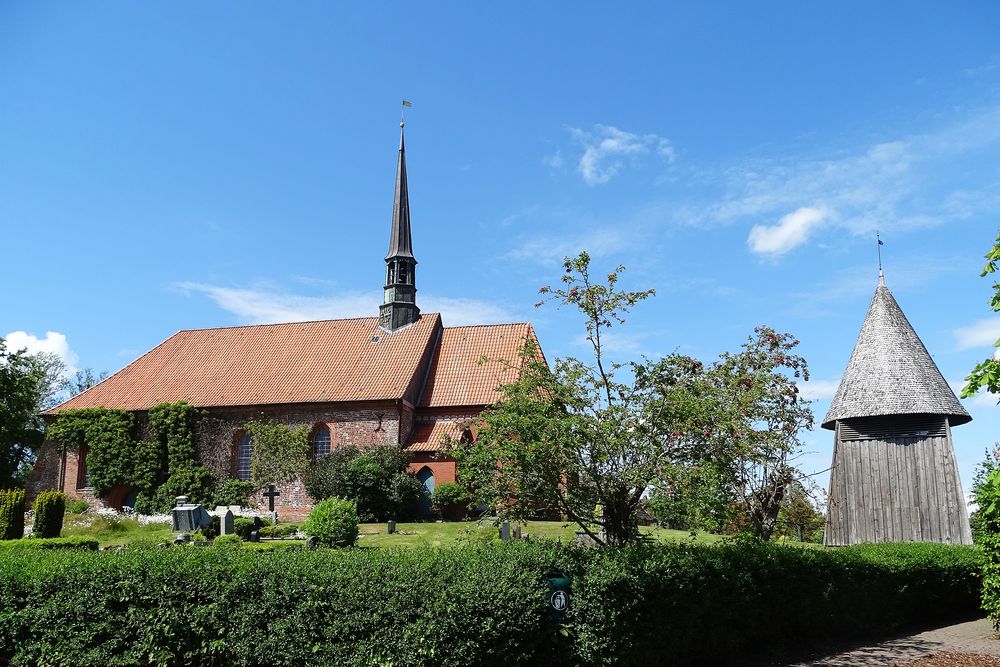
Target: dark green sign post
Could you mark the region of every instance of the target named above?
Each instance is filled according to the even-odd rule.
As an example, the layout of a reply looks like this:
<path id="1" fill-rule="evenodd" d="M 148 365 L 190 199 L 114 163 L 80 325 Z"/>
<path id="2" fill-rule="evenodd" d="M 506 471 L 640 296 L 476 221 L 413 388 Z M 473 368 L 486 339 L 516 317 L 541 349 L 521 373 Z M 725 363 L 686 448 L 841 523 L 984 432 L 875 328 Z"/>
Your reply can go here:
<path id="1" fill-rule="evenodd" d="M 547 580 L 548 587 L 547 594 L 547 598 L 549 609 L 549 617 L 555 629 L 564 624 L 567 612 L 570 602 L 571 593 L 570 588 L 571 581 L 569 577 L 560 572 L 551 572 Z"/>

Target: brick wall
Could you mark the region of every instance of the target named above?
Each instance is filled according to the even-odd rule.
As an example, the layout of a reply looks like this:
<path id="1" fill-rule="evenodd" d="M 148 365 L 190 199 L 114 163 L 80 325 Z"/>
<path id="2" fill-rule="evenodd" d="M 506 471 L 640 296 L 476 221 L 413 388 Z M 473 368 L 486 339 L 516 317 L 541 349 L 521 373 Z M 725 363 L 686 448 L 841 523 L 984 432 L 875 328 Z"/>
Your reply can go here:
<path id="1" fill-rule="evenodd" d="M 330 429 L 332 446 L 351 444 L 361 447 L 379 444 L 399 444 L 401 432 L 404 439 L 411 434 L 415 417 L 413 407 L 404 402 L 387 401 L 382 403 L 348 404 L 328 404 L 208 409 L 198 425 L 196 447 L 200 459 L 217 479 L 227 479 L 235 474 L 235 444 L 244 424 L 252 419 L 272 419 L 291 427 L 306 426 L 311 430 L 316 424 L 324 424 Z M 281 494 L 274 502 L 280 520 L 297 521 L 304 519 L 313 505 L 301 480 L 296 480 L 276 487 Z M 28 486 L 31 499 L 41 490 L 58 487 L 62 457 L 52 442 L 45 442 L 39 454 L 38 461 Z M 79 470 L 79 453 L 71 450 L 66 453 L 63 491 L 71 498 L 84 498 L 96 506 L 105 506 L 90 490 L 78 488 Z M 416 474 L 425 464 L 435 473 L 435 484 L 455 481 L 455 463 L 453 459 L 437 459 L 430 453 L 418 453 L 409 469 Z M 268 500 L 259 491 L 249 499 L 256 510 L 267 511 Z M 144 437 L 150 437 L 146 414 L 138 414 L 137 425 Z M 107 502 L 120 501 L 125 493 L 110 493 Z"/>

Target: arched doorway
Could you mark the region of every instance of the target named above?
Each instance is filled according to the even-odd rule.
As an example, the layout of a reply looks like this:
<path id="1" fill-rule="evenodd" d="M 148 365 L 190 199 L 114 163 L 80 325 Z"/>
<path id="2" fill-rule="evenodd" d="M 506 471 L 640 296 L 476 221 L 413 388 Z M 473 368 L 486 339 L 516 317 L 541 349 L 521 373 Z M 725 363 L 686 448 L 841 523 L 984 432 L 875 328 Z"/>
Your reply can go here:
<path id="1" fill-rule="evenodd" d="M 417 478 L 424 488 L 424 493 L 421 497 L 419 511 L 421 516 L 426 518 L 432 516 L 432 506 L 431 499 L 435 486 L 435 480 L 433 472 L 428 466 L 425 466 L 417 472 Z"/>

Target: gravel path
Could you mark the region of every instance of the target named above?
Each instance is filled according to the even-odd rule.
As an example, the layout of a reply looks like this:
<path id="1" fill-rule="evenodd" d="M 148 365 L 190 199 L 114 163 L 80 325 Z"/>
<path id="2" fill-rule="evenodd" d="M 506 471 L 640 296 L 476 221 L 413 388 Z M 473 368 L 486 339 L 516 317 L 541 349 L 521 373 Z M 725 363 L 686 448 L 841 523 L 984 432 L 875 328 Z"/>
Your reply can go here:
<path id="1" fill-rule="evenodd" d="M 792 667 L 872 667 L 877 666 L 890 667 L 1000 667 L 1000 641 L 993 632 L 992 622 L 987 618 L 943 627 L 858 648 L 805 662 L 795 663 Z"/>

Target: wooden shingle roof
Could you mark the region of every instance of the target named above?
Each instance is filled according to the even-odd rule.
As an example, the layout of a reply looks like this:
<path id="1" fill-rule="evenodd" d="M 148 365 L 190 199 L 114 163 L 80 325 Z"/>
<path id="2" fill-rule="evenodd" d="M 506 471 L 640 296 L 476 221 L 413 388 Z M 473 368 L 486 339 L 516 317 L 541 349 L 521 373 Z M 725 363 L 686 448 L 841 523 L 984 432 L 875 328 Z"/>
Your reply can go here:
<path id="1" fill-rule="evenodd" d="M 52 409 L 49 413 L 96 406 L 142 411 L 160 403 L 182 401 L 201 407 L 402 399 L 436 333 L 440 328 L 440 314 L 425 314 L 418 321 L 391 334 L 380 328 L 377 317 L 180 331 L 132 363 L 95 386 Z"/>
<path id="2" fill-rule="evenodd" d="M 517 379 L 518 369 L 492 360 L 503 359 L 516 366 L 519 362 L 519 352 L 527 339 L 537 340 L 530 323 L 502 324 L 443 328 L 440 344 L 432 364 L 427 382 L 420 401 L 420 407 L 473 406 L 483 406 L 495 403 L 500 397 L 497 389 L 500 385 L 511 383 Z M 483 356 L 491 360 L 484 363 L 479 363 Z"/>
<path id="3" fill-rule="evenodd" d="M 953 426 L 971 421 L 971 416 L 960 403 L 889 290 L 880 282 L 873 298 L 846 370 L 822 426 L 832 430 L 837 420 L 860 417 L 917 414 L 946 415 Z"/>

